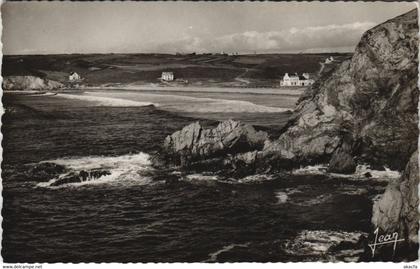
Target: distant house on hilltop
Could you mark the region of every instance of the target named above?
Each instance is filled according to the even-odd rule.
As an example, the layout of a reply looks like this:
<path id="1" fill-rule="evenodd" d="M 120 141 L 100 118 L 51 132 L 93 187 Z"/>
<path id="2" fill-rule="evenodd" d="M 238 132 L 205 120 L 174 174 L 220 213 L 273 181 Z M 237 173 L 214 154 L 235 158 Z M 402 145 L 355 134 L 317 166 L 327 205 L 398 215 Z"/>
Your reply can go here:
<path id="1" fill-rule="evenodd" d="M 308 73 L 304 73 L 301 75 L 299 75 L 296 73 L 292 75 L 289 75 L 287 72 L 283 77 L 283 78 L 280 82 L 280 86 L 308 86 L 313 84 L 315 80 L 311 79 Z"/>
<path id="2" fill-rule="evenodd" d="M 68 79 L 70 83 L 71 82 L 77 82 L 81 81 L 81 77 L 78 73 L 74 72 L 71 72 Z"/>
<path id="3" fill-rule="evenodd" d="M 161 76 L 161 80 L 166 81 L 172 81 L 174 80 L 174 76 L 173 72 L 162 72 Z"/>

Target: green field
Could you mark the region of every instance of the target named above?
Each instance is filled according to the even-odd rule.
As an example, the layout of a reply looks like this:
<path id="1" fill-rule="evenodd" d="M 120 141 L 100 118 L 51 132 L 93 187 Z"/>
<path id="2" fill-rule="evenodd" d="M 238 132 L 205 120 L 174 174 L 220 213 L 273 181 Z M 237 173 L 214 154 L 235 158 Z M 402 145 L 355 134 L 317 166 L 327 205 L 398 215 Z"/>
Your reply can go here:
<path id="1" fill-rule="evenodd" d="M 117 85 L 133 84 L 138 85 L 154 83 L 161 84 L 159 78 L 162 71 L 172 71 L 177 79 L 187 80 L 189 82 L 182 86 L 214 86 L 237 87 L 278 87 L 279 79 L 286 73 L 309 73 L 316 78 L 321 67 L 321 63 L 328 57 L 332 55 L 338 63 L 350 57 L 351 54 L 254 54 L 250 55 L 194 54 L 182 55 L 160 54 L 72 54 L 70 55 L 22 55 L 4 56 L 2 74 L 3 76 L 20 75 L 34 75 L 66 83 L 70 72 L 76 72 L 82 75 L 84 86 Z M 173 82 L 169 85 L 181 85 L 177 82 Z"/>

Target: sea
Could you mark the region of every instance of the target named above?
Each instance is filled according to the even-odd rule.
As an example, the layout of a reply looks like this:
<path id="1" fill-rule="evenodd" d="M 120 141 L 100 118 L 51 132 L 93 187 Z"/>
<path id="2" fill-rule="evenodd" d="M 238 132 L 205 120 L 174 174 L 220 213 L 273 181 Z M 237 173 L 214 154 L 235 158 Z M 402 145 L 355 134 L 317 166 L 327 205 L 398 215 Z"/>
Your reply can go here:
<path id="1" fill-rule="evenodd" d="M 298 96 L 289 94 L 239 92 L 231 91 L 221 92 L 191 91 L 187 92 L 95 89 L 41 94 L 3 94 L 5 113 L 2 118 L 3 150 L 2 173 L 3 186 L 2 255 L 4 262 L 270 262 L 327 261 L 358 261 L 366 259 L 366 239 L 371 231 L 370 223 L 372 203 L 382 193 L 388 181 L 398 177 L 398 172 L 388 170 L 374 171 L 367 166 L 359 166 L 354 175 L 329 174 L 323 164 L 298 169 L 279 174 L 260 174 L 239 178 L 222 178 L 217 174 L 182 171 L 159 171 L 151 166 L 151 157 L 161 146 L 166 136 L 195 121 L 199 121 L 205 126 L 215 126 L 220 120 L 237 119 L 265 130 L 274 138 L 290 116 Z M 69 174 L 97 169 L 107 170 L 106 174 L 80 182 L 55 185 L 58 179 Z M 52 171 L 45 164 L 56 165 L 64 169 Z M 177 177 L 179 181 L 168 183 L 167 178 Z M 367 171 L 373 176 L 368 179 L 363 175 Z"/>

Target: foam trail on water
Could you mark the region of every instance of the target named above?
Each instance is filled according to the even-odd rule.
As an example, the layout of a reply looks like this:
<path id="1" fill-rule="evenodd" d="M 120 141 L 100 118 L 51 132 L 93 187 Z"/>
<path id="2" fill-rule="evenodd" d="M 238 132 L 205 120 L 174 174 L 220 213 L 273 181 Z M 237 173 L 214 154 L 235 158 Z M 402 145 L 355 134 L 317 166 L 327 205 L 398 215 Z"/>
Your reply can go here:
<path id="1" fill-rule="evenodd" d="M 62 174 L 57 178 L 53 179 L 48 182 L 43 182 L 36 185 L 39 187 L 49 187 L 58 180 L 72 173 L 78 173 L 81 171 L 88 171 L 97 170 L 108 171 L 110 174 L 103 175 L 98 178 L 75 183 L 62 184 L 65 186 L 69 186 L 92 185 L 108 183 L 117 184 L 131 184 L 142 185 L 150 183 L 150 178 L 146 177 L 141 174 L 142 171 L 151 170 L 150 155 L 143 153 L 136 154 L 131 154 L 113 157 L 108 157 L 94 156 L 75 158 L 65 158 L 46 161 L 40 163 L 52 163 L 63 166 L 66 170 L 66 172 Z"/>
<path id="2" fill-rule="evenodd" d="M 135 101 L 118 98 L 104 97 L 98 96 L 84 95 L 68 94 L 64 94 L 60 93 L 55 96 L 69 99 L 85 101 L 94 103 L 95 106 L 100 106 L 121 107 L 135 107 L 153 105 L 153 103 L 149 102 L 145 102 Z"/>
<path id="3" fill-rule="evenodd" d="M 338 178 L 344 178 L 352 180 L 367 180 L 367 179 L 375 181 L 380 181 L 387 182 L 391 180 L 399 178 L 402 174 L 398 171 L 393 171 L 386 167 L 385 166 L 383 171 L 371 169 L 369 165 L 364 164 L 360 164 L 356 167 L 356 171 L 352 174 L 329 173 L 327 165 L 320 164 L 318 165 L 308 166 L 293 170 L 291 174 L 298 175 L 327 175 Z"/>
<path id="4" fill-rule="evenodd" d="M 310 165 L 293 170 L 293 174 L 298 175 L 320 175 L 325 174 L 326 170 L 327 172 L 327 168 L 325 165 L 319 164 L 317 165 Z"/>
<path id="5" fill-rule="evenodd" d="M 209 254 L 209 257 L 211 257 L 203 262 L 216 262 L 218 258 L 219 255 L 223 253 L 228 252 L 237 247 L 241 247 L 244 248 L 248 247 L 250 243 L 248 242 L 249 243 L 241 244 L 232 244 L 224 246 L 219 250 L 218 250 L 215 252 Z"/>

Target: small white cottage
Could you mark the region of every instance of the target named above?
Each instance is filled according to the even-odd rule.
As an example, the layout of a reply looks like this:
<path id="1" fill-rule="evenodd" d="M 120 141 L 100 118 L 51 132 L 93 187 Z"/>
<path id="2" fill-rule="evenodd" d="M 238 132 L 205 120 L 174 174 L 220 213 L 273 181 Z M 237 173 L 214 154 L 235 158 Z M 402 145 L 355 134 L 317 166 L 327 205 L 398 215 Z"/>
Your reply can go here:
<path id="1" fill-rule="evenodd" d="M 161 80 L 166 81 L 172 81 L 174 80 L 174 76 L 173 72 L 162 72 L 161 76 Z"/>
<path id="2" fill-rule="evenodd" d="M 303 74 L 299 76 L 297 73 L 290 75 L 287 72 L 283 77 L 283 78 L 280 82 L 280 86 L 309 86 L 313 84 L 315 80 L 311 79 L 308 73 L 303 73 Z"/>
<path id="3" fill-rule="evenodd" d="M 71 72 L 69 76 L 69 82 L 77 82 L 81 81 L 81 77 L 78 73 L 74 72 Z"/>

